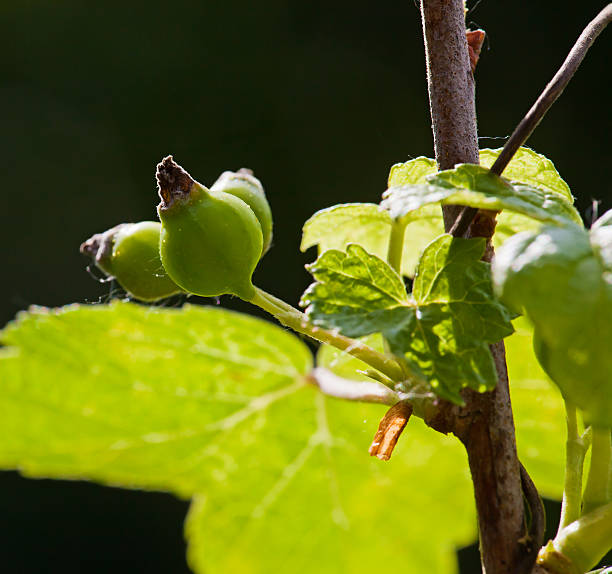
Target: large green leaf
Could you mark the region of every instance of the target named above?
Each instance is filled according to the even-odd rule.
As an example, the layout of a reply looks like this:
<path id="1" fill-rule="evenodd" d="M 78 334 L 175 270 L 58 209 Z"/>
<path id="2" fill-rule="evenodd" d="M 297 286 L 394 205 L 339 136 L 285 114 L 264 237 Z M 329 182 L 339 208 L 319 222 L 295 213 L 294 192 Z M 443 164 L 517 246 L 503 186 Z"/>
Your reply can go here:
<path id="1" fill-rule="evenodd" d="M 570 223 L 582 223 L 578 213 L 567 198 L 556 192 L 519 183 L 512 184 L 506 180 L 493 174 L 485 167 L 467 164 L 461 164 L 450 170 L 446 170 L 428 177 L 426 183 L 393 187 L 387 190 L 382 206 L 388 209 L 392 218 L 402 221 L 413 219 L 413 212 L 428 204 L 437 203 L 456 205 L 466 205 L 477 208 L 499 211 L 505 209 L 540 221 L 564 225 Z"/>
<path id="2" fill-rule="evenodd" d="M 590 421 L 608 426 L 612 424 L 612 356 L 609 352 L 612 330 L 612 227 L 602 224 L 589 232 L 574 226 L 566 228 L 544 227 L 539 234 L 519 234 L 508 241 L 498 253 L 494 265 L 494 278 L 496 287 L 503 298 L 516 309 L 523 310 L 535 325 L 536 348 L 540 361 L 548 374 L 560 388 L 566 398 L 581 407 Z"/>
<path id="3" fill-rule="evenodd" d="M 57 310 L 34 309 L 3 331 L 0 363 L 0 466 L 32 476 L 82 478 L 118 486 L 167 490 L 182 496 L 196 496 L 187 525 L 190 563 L 196 572 L 243 572 L 267 574 L 281 568 L 297 573 L 350 571 L 371 572 L 384 556 L 391 555 L 407 574 L 428 571 L 452 574 L 457 571 L 453 547 L 474 539 L 474 518 L 465 458 L 453 439 L 442 437 L 431 443 L 419 424 L 411 425 L 395 457 L 398 463 L 385 464 L 368 456 L 367 446 L 385 409 L 379 406 L 342 403 L 325 397 L 303 379 L 311 366 L 310 352 L 298 338 L 261 320 L 215 308 L 152 309 L 125 303 L 106 306 L 75 306 Z M 452 518 L 441 533 L 437 517 L 426 512 L 437 505 Z M 446 501 L 449 475 L 453 479 L 452 492 L 465 493 Z"/>
<path id="4" fill-rule="evenodd" d="M 558 390 L 543 371 L 536 358 L 533 349 L 533 328 L 523 316 L 513 320 L 515 332 L 505 339 L 506 354 L 519 457 L 534 481 L 541 495 L 552 499 L 561 500 L 564 478 L 566 430 L 563 400 Z M 346 378 L 362 381 L 371 380 L 363 374 L 369 369 L 367 364 L 324 344 L 317 353 L 317 363 L 329 367 L 337 374 Z M 383 345 L 380 336 L 374 335 L 363 339 L 368 345 L 382 351 Z M 464 492 L 449 493 L 445 497 L 466 496 Z M 430 447 L 435 448 L 437 442 L 432 438 Z M 433 458 L 440 459 L 443 455 L 433 453 Z M 433 438 L 437 435 L 434 431 L 430 431 Z M 403 437 L 398 444 L 402 445 Z M 395 455 L 392 461 L 397 462 Z"/>
<path id="5" fill-rule="evenodd" d="M 427 572 L 450 574 L 457 572 L 455 548 L 473 542 L 476 536 L 472 493 L 465 454 L 457 440 L 430 432 L 418 419 L 410 422 L 390 462 L 386 463 L 368 456 L 368 448 L 385 407 L 342 402 L 314 395 L 314 405 L 318 414 L 318 426 L 304 431 L 304 412 L 296 412 L 288 424 L 292 432 L 310 432 L 310 438 L 283 469 L 275 464 L 267 479 L 247 468 L 238 478 L 239 485 L 226 482 L 215 489 L 214 494 L 197 497 L 187 522 L 187 535 L 192 544 L 189 551 L 190 563 L 200 572 L 212 561 L 220 572 L 268 573 L 278 571 L 335 574 L 339 572 L 371 573 L 380 570 L 382 557 L 393 556 L 393 566 L 408 574 Z M 440 529 L 440 516 L 449 517 Z"/>
<path id="6" fill-rule="evenodd" d="M 130 304 L 114 304 L 110 306 L 74 306 L 59 310 L 38 309 L 23 315 L 1 334 L 4 345 L 0 367 L 0 467 L 18 468 L 27 475 L 59 477 L 83 477 L 106 483 L 169 490 L 187 496 L 214 483 L 228 468 L 229 459 L 236 456 L 222 446 L 234 437 L 238 447 L 246 430 L 280 403 L 292 402 L 304 385 L 300 378 L 311 368 L 310 352 L 299 339 L 266 322 L 220 309 L 187 306 L 180 310 L 150 309 Z"/>
<path id="7" fill-rule="evenodd" d="M 304 293 L 301 303 L 314 323 L 329 328 L 336 328 L 348 336 L 359 337 L 379 332 L 385 336 L 395 354 L 405 357 L 415 373 L 428 381 L 436 394 L 458 403 L 462 402 L 459 392 L 466 385 L 481 391 L 494 387 L 497 379 L 488 344 L 500 340 L 512 332 L 509 313 L 493 296 L 488 265 L 480 260 L 484 250 L 484 239 L 463 240 L 444 235 L 430 244 L 422 256 L 414 281 L 412 297 L 407 296 L 400 278 L 389 266 L 357 245 L 348 245 L 346 253 L 334 250 L 325 251 L 309 269 L 317 281 Z"/>

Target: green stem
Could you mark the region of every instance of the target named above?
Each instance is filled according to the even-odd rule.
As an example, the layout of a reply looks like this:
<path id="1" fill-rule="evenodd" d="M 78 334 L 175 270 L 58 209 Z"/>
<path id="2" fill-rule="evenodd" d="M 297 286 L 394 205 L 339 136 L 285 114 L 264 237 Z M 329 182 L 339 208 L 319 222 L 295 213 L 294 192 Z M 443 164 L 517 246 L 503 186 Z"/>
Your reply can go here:
<path id="1" fill-rule="evenodd" d="M 294 330 L 320 342 L 329 344 L 352 355 L 378 370 L 394 381 L 402 381 L 405 377 L 402 369 L 395 359 L 387 356 L 358 341 L 331 331 L 316 326 L 310 323 L 307 316 L 287 303 L 256 287 L 254 296 L 247 301 L 261 308 L 272 315 L 282 324 Z"/>
<path id="2" fill-rule="evenodd" d="M 582 516 L 559 532 L 552 543 L 540 555 L 538 563 L 545 567 L 548 561 L 546 555 L 549 548 L 560 554 L 568 561 L 571 566 L 561 571 L 572 573 L 584 573 L 597 564 L 612 546 L 612 503 L 608 503 Z M 551 572 L 558 572 L 559 570 L 550 569 Z"/>
<path id="3" fill-rule="evenodd" d="M 406 226 L 406 223 L 402 223 L 394 219 L 392 226 L 388 250 L 387 260 L 389 264 L 397 273 L 401 275 L 401 267 L 404 244 L 404 238 Z"/>
<path id="4" fill-rule="evenodd" d="M 582 496 L 582 482 L 584 462 L 585 457 L 588 447 L 585 440 L 579 434 L 577 418 L 577 413 L 575 404 L 565 401 L 567 427 L 566 458 L 564 488 L 563 498 L 559 528 L 558 533 L 563 528 L 580 517 Z"/>
<path id="5" fill-rule="evenodd" d="M 610 440 L 610 428 L 592 428 L 592 440 L 591 463 L 583 497 L 583 515 L 610 501 L 609 485 L 610 473 L 610 468 L 612 457 L 612 448 Z"/>

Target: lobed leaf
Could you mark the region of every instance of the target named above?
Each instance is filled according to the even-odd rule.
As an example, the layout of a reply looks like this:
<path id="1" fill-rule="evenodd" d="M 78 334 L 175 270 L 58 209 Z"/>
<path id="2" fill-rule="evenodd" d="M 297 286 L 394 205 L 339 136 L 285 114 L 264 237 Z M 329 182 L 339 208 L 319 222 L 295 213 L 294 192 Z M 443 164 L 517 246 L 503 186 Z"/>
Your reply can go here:
<path id="1" fill-rule="evenodd" d="M 299 339 L 264 321 L 220 309 L 185 306 L 182 310 L 150 309 L 131 304 L 115 303 L 109 306 L 73 306 L 58 310 L 36 309 L 22 316 L 2 333 L 3 350 L 0 362 L 0 467 L 20 469 L 25 475 L 92 479 L 103 483 L 168 490 L 187 496 L 212 484 L 229 471 L 230 456 L 224 447 L 237 432 L 239 437 L 279 401 L 289 401 L 304 385 L 301 379 L 311 366 L 310 350 Z"/>
<path id="2" fill-rule="evenodd" d="M 519 234 L 507 242 L 497 255 L 493 269 L 496 288 L 504 300 L 518 310 L 523 310 L 535 326 L 535 341 L 538 358 L 548 374 L 559 387 L 566 398 L 580 407 L 591 422 L 608 426 L 612 424 L 612 357 L 607 349 L 612 336 L 612 226 L 600 225 L 589 232 L 574 226 L 566 228 L 544 227 L 539 234 Z"/>
<path id="3" fill-rule="evenodd" d="M 457 571 L 453 547 L 473 541 L 475 520 L 465 457 L 456 441 L 442 436 L 432 442 L 419 424 L 411 425 L 393 466 L 368 458 L 367 446 L 384 410 L 380 406 L 348 404 L 323 397 L 302 377 L 311 367 L 311 353 L 298 338 L 267 322 L 216 308 L 151 309 L 127 303 L 115 303 L 109 306 L 74 306 L 57 310 L 33 309 L 3 331 L 0 362 L 0 466 L 32 476 L 87 479 L 117 486 L 167 490 L 182 496 L 195 496 L 186 526 L 190 563 L 195 572 L 242 572 L 262 574 L 284 568 L 296 573 L 337 572 L 348 566 L 355 573 L 372 571 L 386 554 L 407 573 L 430 571 L 452 574 Z M 434 536 L 441 511 L 453 516 L 442 537 Z M 449 475 L 453 481 L 452 493 L 463 493 L 446 501 Z"/>
<path id="4" fill-rule="evenodd" d="M 488 344 L 500 340 L 512 332 L 509 313 L 493 296 L 488 264 L 480 261 L 485 245 L 482 239 L 462 240 L 445 235 L 430 243 L 422 257 L 415 277 L 411 299 L 405 294 L 401 280 L 389 266 L 357 245 L 350 245 L 346 252 L 325 251 L 310 268 L 317 281 L 305 292 L 301 302 L 314 324 L 337 329 L 350 337 L 359 337 L 379 332 L 385 337 L 394 353 L 405 358 L 416 375 L 424 377 L 438 395 L 458 403 L 462 402 L 459 392 L 466 385 L 481 391 L 495 387 L 497 379 Z"/>
<path id="5" fill-rule="evenodd" d="M 388 209 L 392 218 L 403 221 L 407 218 L 412 219 L 414 211 L 425 205 L 436 203 L 462 205 L 497 211 L 506 209 L 540 221 L 564 225 L 571 223 L 582 223 L 579 214 L 567 199 L 558 193 L 518 183 L 512 184 L 492 173 L 485 167 L 467 164 L 461 164 L 450 170 L 446 170 L 428 177 L 426 183 L 389 188 L 384 195 L 382 206 Z"/>
<path id="6" fill-rule="evenodd" d="M 317 244 L 320 253 L 328 249 L 344 250 L 349 243 L 361 244 L 368 252 L 384 259 L 387 254 L 392 221 L 386 212 L 374 204 L 343 204 L 319 211 L 310 218 L 304 226 L 301 248 L 302 252 Z M 540 189 L 545 193 L 556 193 L 572 204 L 573 199 L 566 183 L 560 176 L 550 160 L 528 148 L 519 149 L 505 170 L 504 175 L 507 179 Z M 420 256 L 427 245 L 444 232 L 440 209 L 435 203 L 419 207 L 405 216 L 410 222 L 406 230 L 402 263 L 402 275 L 413 277 Z M 434 159 L 419 157 L 403 163 L 396 164 L 391 168 L 388 181 L 389 188 L 428 183 L 426 178 L 438 172 Z M 520 213 L 506 210 L 498 215 L 494 244 L 496 249 L 508 238 L 518 232 L 536 230 L 541 226 L 540 222 Z M 480 153 L 481 164 L 489 168 L 502 150 L 482 149 Z M 572 212 L 572 218 L 577 221 L 576 214 Z"/>
<path id="7" fill-rule="evenodd" d="M 370 252 L 384 258 L 386 254 L 391 225 L 391 220 L 388 213 L 377 204 L 359 203 L 342 204 L 321 210 L 316 213 L 304 224 L 302 232 L 301 251 L 305 251 L 309 248 L 317 245 L 320 253 L 329 249 L 344 249 L 348 243 L 357 243 L 363 245 Z"/>
<path id="8" fill-rule="evenodd" d="M 513 182 L 517 182 L 542 189 L 542 190 L 556 193 L 564 197 L 573 204 L 574 200 L 569 187 L 557 171 L 552 161 L 531 149 L 526 147 L 520 147 L 502 173 L 504 178 Z M 480 151 L 480 164 L 485 167 L 490 168 L 501 152 L 502 148 L 497 149 L 484 149 Z"/>
<path id="9" fill-rule="evenodd" d="M 450 574 L 458 572 L 455 548 L 472 542 L 476 537 L 472 490 L 464 451 L 455 439 L 432 433 L 418 420 L 410 421 L 390 464 L 368 456 L 368 447 L 385 409 L 371 404 L 348 403 L 313 395 L 318 421 L 310 439 L 284 469 L 272 468 L 270 477 L 262 483 L 261 476 L 247 473 L 240 476 L 240 490 L 235 485 L 215 490 L 213 496 L 202 495 L 195 499 L 186 524 L 186 531 L 189 542 L 189 562 L 196 571 L 204 571 L 212 560 L 219 572 L 244 572 L 250 574 L 283 571 L 302 573 L 372 572 L 380 569 L 381 557 L 392 556 L 395 567 L 407 573 L 435 572 Z M 303 426 L 303 415 L 297 412 L 292 425 Z M 440 533 L 439 516 L 452 517 L 444 525 Z M 246 496 L 237 496 L 237 492 L 247 492 Z"/>
<path id="10" fill-rule="evenodd" d="M 336 250 L 325 251 L 315 262 L 307 267 L 316 280 L 305 292 L 300 302 L 301 306 L 306 307 L 310 317 L 315 323 L 339 329 L 349 337 L 359 337 L 377 332 L 383 332 L 392 316 L 391 310 L 401 310 L 401 306 L 408 303 L 405 287 L 399 275 L 386 263 L 379 258 L 370 254 L 358 244 L 348 244 L 346 253 Z"/>

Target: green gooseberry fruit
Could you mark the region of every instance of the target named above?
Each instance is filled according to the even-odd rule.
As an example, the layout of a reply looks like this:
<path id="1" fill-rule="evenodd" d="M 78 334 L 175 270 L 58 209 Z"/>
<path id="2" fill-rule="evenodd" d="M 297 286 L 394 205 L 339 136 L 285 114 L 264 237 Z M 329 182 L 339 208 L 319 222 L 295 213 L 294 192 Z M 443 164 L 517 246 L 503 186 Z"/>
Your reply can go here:
<path id="1" fill-rule="evenodd" d="M 160 222 L 146 221 L 144 222 L 118 225 L 104 232 L 93 236 L 82 244 L 80 249 L 81 253 L 90 256 L 104 273 L 115 278 L 127 293 L 134 298 L 149 302 L 160 300 L 183 291 L 167 275 L 162 265 L 159 252 L 161 226 Z"/>
<path id="2" fill-rule="evenodd" d="M 168 275 L 182 288 L 191 293 L 203 296 L 218 296 L 224 294 L 233 294 L 249 301 L 256 293 L 251 278 L 262 253 L 263 239 L 261 226 L 253 210 L 239 197 L 220 191 L 213 192 L 197 182 L 169 156 L 158 164 L 156 174 L 161 202 L 157 208 L 162 225 L 160 249 L 161 259 Z"/>
<path id="3" fill-rule="evenodd" d="M 213 192 L 221 191 L 238 197 L 248 204 L 255 214 L 261 226 L 263 237 L 263 245 L 262 256 L 269 250 L 272 239 L 272 232 L 273 222 L 271 209 L 267 200 L 264 189 L 259 179 L 254 176 L 251 170 L 243 168 L 235 172 L 227 171 L 222 173 L 215 183 L 209 188 Z"/>

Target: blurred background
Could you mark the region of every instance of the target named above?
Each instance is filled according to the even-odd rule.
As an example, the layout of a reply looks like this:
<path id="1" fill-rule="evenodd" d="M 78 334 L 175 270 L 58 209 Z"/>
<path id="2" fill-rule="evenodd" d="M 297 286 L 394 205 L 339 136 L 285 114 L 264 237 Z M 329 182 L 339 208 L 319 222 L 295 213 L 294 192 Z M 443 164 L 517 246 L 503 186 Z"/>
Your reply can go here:
<path id="1" fill-rule="evenodd" d="M 256 271 L 256 284 L 294 303 L 310 280 L 303 267 L 315 255 L 298 253 L 301 225 L 316 210 L 345 201 L 378 202 L 391 164 L 421 155 L 433 156 L 418 6 L 411 1 L 286 1 L 198 0 L 149 1 L 5 0 L 0 5 L 2 47 L 0 164 L 3 178 L 3 207 L 0 211 L 0 232 L 3 260 L 0 288 L 0 318 L 2 325 L 31 304 L 54 306 L 75 302 L 107 302 L 113 286 L 97 283 L 86 271 L 87 262 L 77 251 L 83 239 L 118 223 L 156 218 L 155 164 L 169 153 L 198 180 L 209 186 L 223 170 L 250 167 L 263 182 L 275 215 L 274 246 Z M 181 526 L 187 504 L 169 495 L 116 490 L 83 483 L 24 480 L 15 473 L 0 473 L 0 561 L 6 573 L 64 572 L 187 572 Z M 481 147 L 499 147 L 556 71 L 576 37 L 605 2 L 564 3 L 553 0 L 502 2 L 471 2 L 467 21 L 489 33 L 477 70 L 477 103 Z M 594 46 L 573 81 L 527 144 L 552 159 L 576 196 L 579 209 L 589 224 L 594 200 L 600 200 L 600 213 L 612 207 L 610 179 L 610 30 Z M 464 573 L 476 571 L 475 548 L 461 552 Z M 225 298 L 224 306 L 246 308 Z"/>

